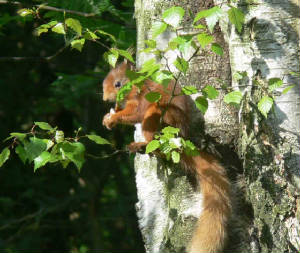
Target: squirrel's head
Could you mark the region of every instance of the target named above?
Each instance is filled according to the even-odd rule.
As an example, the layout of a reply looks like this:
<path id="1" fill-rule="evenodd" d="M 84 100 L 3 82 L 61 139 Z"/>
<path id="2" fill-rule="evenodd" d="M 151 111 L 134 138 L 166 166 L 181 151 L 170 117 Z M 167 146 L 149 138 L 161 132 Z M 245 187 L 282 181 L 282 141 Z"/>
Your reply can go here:
<path id="1" fill-rule="evenodd" d="M 106 77 L 103 82 L 103 100 L 105 101 L 109 101 L 113 102 L 116 101 L 117 94 L 121 87 L 126 84 L 129 80 L 126 75 L 126 70 L 132 68 L 131 63 L 130 65 L 127 61 L 123 61 L 121 64 L 117 65 L 117 67 L 111 70 Z"/>

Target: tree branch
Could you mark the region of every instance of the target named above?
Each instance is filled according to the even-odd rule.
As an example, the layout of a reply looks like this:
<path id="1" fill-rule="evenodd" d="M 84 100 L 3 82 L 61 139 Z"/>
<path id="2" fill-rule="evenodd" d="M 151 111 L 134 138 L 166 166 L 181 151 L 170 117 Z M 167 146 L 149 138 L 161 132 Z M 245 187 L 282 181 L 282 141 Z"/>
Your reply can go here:
<path id="1" fill-rule="evenodd" d="M 0 57 L 0 62 L 5 62 L 9 61 L 14 62 L 31 61 L 50 61 L 52 60 L 64 51 L 69 45 L 69 43 L 58 50 L 57 52 L 52 55 L 44 57 L 38 57 L 40 56 L 34 57 L 30 57 L 32 56 L 26 57 L 13 57 L 15 56 L 9 57 L 11 56 L 5 57 Z"/>
<path id="2" fill-rule="evenodd" d="M 42 9 L 52 11 L 61 12 L 66 13 L 73 14 L 85 17 L 93 17 L 97 15 L 96 13 L 88 13 L 72 10 L 65 9 L 49 6 L 41 4 L 42 5 L 33 5 L 39 9 Z M 0 4 L 6 4 L 19 5 L 23 5 L 23 3 L 15 1 L 0 0 Z"/>

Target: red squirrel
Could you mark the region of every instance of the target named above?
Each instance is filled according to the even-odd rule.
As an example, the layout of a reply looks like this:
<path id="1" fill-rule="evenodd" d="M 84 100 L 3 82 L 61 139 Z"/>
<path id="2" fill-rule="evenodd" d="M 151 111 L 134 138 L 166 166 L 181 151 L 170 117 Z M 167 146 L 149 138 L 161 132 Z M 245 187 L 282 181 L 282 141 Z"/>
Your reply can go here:
<path id="1" fill-rule="evenodd" d="M 203 196 L 203 210 L 200 217 L 197 222 L 191 241 L 187 247 L 187 253 L 220 253 L 223 248 L 226 237 L 226 226 L 231 212 L 230 189 L 230 184 L 225 174 L 225 170 L 212 155 L 199 150 L 199 155 L 195 156 L 190 156 L 183 154 L 181 160 L 184 167 L 193 171 L 197 176 Z M 171 91 L 173 90 L 174 82 L 169 83 L 166 90 L 161 85 L 147 79 L 140 90 L 134 85 L 126 97 L 120 107 L 116 105 L 115 112 L 106 114 L 103 119 L 103 125 L 110 129 L 117 124 L 131 124 L 142 123 L 142 130 L 145 140 L 144 142 L 132 142 L 128 147 L 130 151 L 135 152 L 140 149 L 153 139 L 155 134 L 160 130 L 162 115 L 164 124 L 179 128 L 183 137 L 186 137 L 188 132 L 188 120 L 189 112 L 188 97 L 183 95 L 175 96 L 169 105 Z M 103 100 L 108 101 L 115 102 L 119 89 L 129 81 L 126 75 L 126 70 L 131 66 L 125 61 L 110 71 L 104 80 L 103 85 Z M 145 94 L 151 91 L 159 92 L 161 96 L 159 103 L 151 103 L 145 99 Z M 181 88 L 177 83 L 175 90 L 175 94 L 180 94 Z"/>

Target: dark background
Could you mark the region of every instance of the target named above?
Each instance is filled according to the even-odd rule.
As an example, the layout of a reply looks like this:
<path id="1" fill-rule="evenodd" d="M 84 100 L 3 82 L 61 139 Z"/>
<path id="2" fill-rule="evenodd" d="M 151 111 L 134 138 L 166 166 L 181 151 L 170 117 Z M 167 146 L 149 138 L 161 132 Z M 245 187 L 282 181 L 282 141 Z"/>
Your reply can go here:
<path id="1" fill-rule="evenodd" d="M 80 252 L 145 252 L 137 223 L 134 206 L 137 201 L 132 158 L 126 153 L 121 153 L 102 160 L 86 157 L 86 162 L 80 172 L 71 164 L 66 169 L 59 165 L 47 165 L 34 173 L 32 164 L 23 164 L 13 152 L 12 156 L 0 170 L 0 252 Z M 102 56 L 106 49 L 98 44 L 87 41 L 81 53 L 68 48 L 50 61 L 43 57 L 53 55 L 63 47 L 65 42 L 62 35 L 49 32 L 37 37 L 34 33 L 34 28 L 52 19 L 63 20 L 63 12 L 57 12 L 40 10 L 40 18 L 24 17 L 17 16 L 17 10 L 39 4 L 44 1 L 21 1 L 23 5 L 0 4 L 0 141 L 4 140 L 11 132 L 28 132 L 34 121 L 45 121 L 65 131 L 65 135 L 73 136 L 75 130 L 82 126 L 84 133 L 95 133 L 111 141 L 117 149 L 122 149 L 132 140 L 132 127 L 119 126 L 112 131 L 106 130 L 101 123 L 103 116 L 111 106 L 102 102 L 102 81 L 109 69 Z M 47 5 L 89 13 L 96 13 L 96 17 L 90 18 L 67 14 L 65 16 L 79 19 L 83 26 L 91 30 L 100 29 L 113 34 L 117 39 L 116 47 L 123 49 L 134 46 L 136 33 L 133 17 L 133 0 L 122 1 L 114 0 L 49 0 Z M 102 156 L 114 152 L 111 148 L 86 142 L 87 154 Z M 104 38 L 101 42 L 111 47 L 111 41 Z M 7 145 L 1 141 L 0 150 Z"/>

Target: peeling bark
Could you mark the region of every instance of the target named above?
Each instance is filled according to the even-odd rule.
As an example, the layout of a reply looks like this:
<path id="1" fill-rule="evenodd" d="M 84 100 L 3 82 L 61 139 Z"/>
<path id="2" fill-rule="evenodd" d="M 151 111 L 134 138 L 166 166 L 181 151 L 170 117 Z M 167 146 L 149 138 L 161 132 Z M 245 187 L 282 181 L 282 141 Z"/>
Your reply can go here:
<path id="1" fill-rule="evenodd" d="M 218 78 L 244 93 L 246 98 L 239 111 L 222 103 L 222 95 L 219 100 L 209 105 L 204 124 L 199 113 L 193 114 L 191 139 L 202 148 L 206 148 L 217 156 L 224 163 L 233 184 L 233 191 L 237 192 L 235 196 L 235 214 L 230 225 L 228 245 L 224 251 L 241 253 L 256 252 L 295 252 L 300 250 L 299 221 L 300 217 L 295 203 L 300 203 L 299 196 L 300 181 L 299 176 L 299 131 L 300 125 L 299 112 L 299 80 L 289 75 L 289 71 L 299 71 L 299 1 L 249 0 L 239 2 L 239 6 L 246 14 L 246 23 L 241 34 L 238 34 L 225 18 L 220 21 L 221 30 L 217 27 L 215 34 L 217 41 L 225 48 L 223 58 L 200 51 L 194 60 L 189 75 L 181 80 L 181 85 L 195 85 L 199 88 L 209 84 L 219 87 Z M 200 214 L 202 196 L 191 175 L 175 166 L 148 155 L 137 154 L 135 160 L 136 181 L 139 201 L 136 206 L 140 225 L 147 253 L 154 252 L 185 252 L 185 248 L 192 235 L 193 227 Z M 149 39 L 151 23 L 161 17 L 161 12 L 171 6 L 180 6 L 195 13 L 213 6 L 213 1 L 197 1 L 135 0 L 135 17 L 137 21 L 138 38 L 137 45 L 137 62 L 139 67 L 150 56 L 138 53 L 144 46 L 144 40 Z M 285 85 L 296 84 L 291 92 L 278 98 L 276 102 L 275 113 L 266 120 L 247 102 L 257 103 L 262 94 L 253 85 L 253 79 L 258 77 L 263 84 L 271 77 L 283 78 Z M 248 79 L 241 82 L 231 79 L 231 74 L 237 71 L 246 71 Z M 168 31 L 158 37 L 157 43 L 163 46 L 174 35 Z M 183 23 L 183 33 L 189 33 L 192 20 L 188 18 Z M 140 126 L 136 127 L 135 140 L 141 140 Z M 214 0 L 215 4 L 220 4 L 222 0 Z M 240 161 L 236 155 L 234 149 L 238 153 Z M 221 5 L 225 10 L 227 5 Z"/>
<path id="2" fill-rule="evenodd" d="M 241 82 L 233 80 L 232 86 L 242 91 L 245 95 L 246 100 L 240 110 L 238 152 L 243 161 L 243 176 L 246 192 L 246 200 L 250 203 L 253 214 L 252 224 L 249 229 L 250 241 L 252 252 L 296 252 L 300 250 L 299 221 L 296 204 L 299 203 L 299 149 L 300 115 L 299 79 L 293 77 L 288 73 L 292 71 L 299 72 L 299 1 L 256 0 L 258 1 L 240 1 L 239 6 L 246 14 L 246 24 L 241 34 L 237 33 L 227 20 L 223 19 L 220 23 L 229 47 L 231 68 L 232 73 L 246 71 L 248 79 Z M 269 116 L 267 121 L 251 103 L 257 104 L 262 95 L 260 90 L 255 88 L 253 80 L 258 79 L 260 83 L 268 85 L 266 80 L 275 77 L 281 78 L 284 82 L 283 88 L 292 84 L 296 84 L 294 88 L 287 94 L 276 98 L 275 112 Z M 219 4 L 223 1 L 214 1 Z"/>

